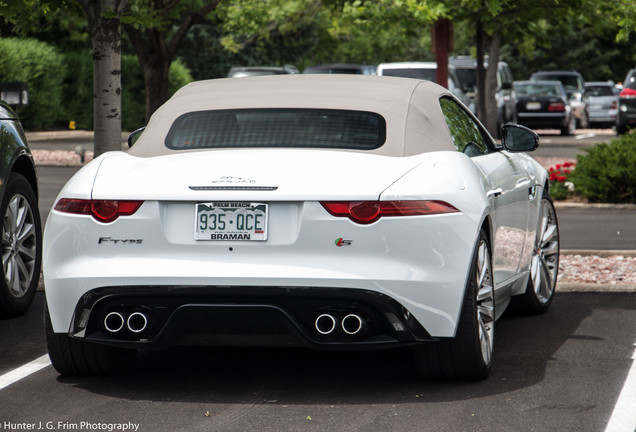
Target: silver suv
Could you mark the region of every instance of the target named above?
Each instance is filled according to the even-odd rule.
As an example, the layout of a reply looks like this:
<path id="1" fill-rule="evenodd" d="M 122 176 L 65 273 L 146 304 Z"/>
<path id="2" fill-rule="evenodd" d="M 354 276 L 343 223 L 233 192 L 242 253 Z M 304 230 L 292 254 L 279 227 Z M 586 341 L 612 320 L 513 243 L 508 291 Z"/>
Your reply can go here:
<path id="1" fill-rule="evenodd" d="M 515 121 L 515 100 L 513 92 L 512 84 L 514 80 L 512 72 L 508 64 L 504 62 L 498 62 L 497 79 L 497 90 L 495 96 L 497 104 L 497 133 L 499 133 L 501 126 L 506 123 Z M 449 58 L 449 63 L 454 66 L 462 87 L 466 94 L 474 100 L 475 106 L 478 106 L 477 93 L 477 76 L 476 72 L 477 64 L 476 60 L 469 56 L 458 56 Z M 484 68 L 488 67 L 488 58 L 484 58 Z"/>

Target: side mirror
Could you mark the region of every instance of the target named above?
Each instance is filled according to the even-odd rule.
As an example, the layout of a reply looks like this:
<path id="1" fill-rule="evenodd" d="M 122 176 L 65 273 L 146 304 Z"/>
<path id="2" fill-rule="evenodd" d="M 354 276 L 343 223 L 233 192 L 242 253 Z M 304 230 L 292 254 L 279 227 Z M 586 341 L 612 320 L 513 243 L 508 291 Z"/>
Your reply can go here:
<path id="1" fill-rule="evenodd" d="M 127 141 L 129 149 L 130 148 L 134 145 L 134 144 L 140 137 L 142 133 L 145 129 L 145 127 L 142 127 L 134 131 L 129 135 Z"/>
<path id="2" fill-rule="evenodd" d="M 507 124 L 502 127 L 502 144 L 505 149 L 512 152 L 527 152 L 535 150 L 539 144 L 539 136 L 533 131 L 527 127 L 515 124 Z"/>

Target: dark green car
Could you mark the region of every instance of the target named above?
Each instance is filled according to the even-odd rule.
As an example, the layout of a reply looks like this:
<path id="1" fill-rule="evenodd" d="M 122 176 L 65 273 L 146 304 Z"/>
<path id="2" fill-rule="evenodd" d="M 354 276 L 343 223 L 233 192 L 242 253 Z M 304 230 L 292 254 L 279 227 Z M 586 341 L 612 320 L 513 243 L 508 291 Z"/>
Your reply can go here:
<path id="1" fill-rule="evenodd" d="M 636 69 L 631 69 L 628 73 L 624 82 L 624 87 L 619 96 L 618 112 L 616 122 L 616 129 L 618 134 L 626 133 L 628 129 L 636 127 Z"/>
<path id="2" fill-rule="evenodd" d="M 14 111 L 4 102 L 0 101 L 0 215 L 2 219 L 2 228 L 0 234 L 2 249 L 2 261 L 0 281 L 0 318 L 16 316 L 25 312 L 32 303 L 40 277 L 42 248 L 42 230 L 38 204 L 38 192 L 35 165 L 26 141 L 24 131 Z"/>

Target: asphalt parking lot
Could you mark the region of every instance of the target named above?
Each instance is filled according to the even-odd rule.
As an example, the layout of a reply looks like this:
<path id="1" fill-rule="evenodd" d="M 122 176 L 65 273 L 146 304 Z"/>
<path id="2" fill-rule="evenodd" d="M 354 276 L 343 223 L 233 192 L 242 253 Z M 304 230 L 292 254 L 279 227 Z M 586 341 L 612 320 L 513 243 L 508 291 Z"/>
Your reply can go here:
<path id="1" fill-rule="evenodd" d="M 417 378 L 407 350 L 354 353 L 326 353 L 297 349 L 234 349 L 178 348 L 141 354 L 132 372 L 125 376 L 109 378 L 60 378 L 50 365 L 6 386 L 8 373 L 34 359 L 46 359 L 42 322 L 43 293 L 39 292 L 32 308 L 25 316 L 0 322 L 0 430 L 15 430 L 26 425 L 45 430 L 95 430 L 132 425 L 130 430 L 147 431 L 415 431 L 570 431 L 583 432 L 616 431 L 633 432 L 636 425 L 634 347 L 636 328 L 636 299 L 633 294 L 599 293 L 557 293 L 551 309 L 544 316 L 505 316 L 497 323 L 494 367 L 488 380 L 477 382 L 424 381 Z"/>

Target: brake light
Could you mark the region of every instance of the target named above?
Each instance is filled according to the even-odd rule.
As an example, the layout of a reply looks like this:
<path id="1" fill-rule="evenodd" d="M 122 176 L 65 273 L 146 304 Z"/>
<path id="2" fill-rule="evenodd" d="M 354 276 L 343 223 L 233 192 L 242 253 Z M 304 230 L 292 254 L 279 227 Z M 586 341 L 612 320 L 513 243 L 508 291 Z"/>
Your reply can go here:
<path id="1" fill-rule="evenodd" d="M 106 223 L 115 221 L 120 216 L 128 216 L 134 214 L 143 203 L 143 201 L 117 200 L 89 200 L 61 198 L 55 206 L 55 210 L 66 213 L 86 215 L 90 215 L 99 222 Z"/>
<path id="2" fill-rule="evenodd" d="M 560 103 L 551 103 L 548 108 L 548 111 L 553 112 L 564 112 L 566 109 L 565 105 L 566 104 L 558 102 Z"/>
<path id="3" fill-rule="evenodd" d="M 455 207 L 447 203 L 440 201 L 433 201 L 420 200 L 416 201 L 335 201 L 321 202 L 321 205 L 332 215 L 338 217 L 347 217 L 354 222 L 360 224 L 370 224 L 378 220 L 382 217 L 401 216 L 415 216 L 430 215 L 459 212 Z"/>
<path id="4" fill-rule="evenodd" d="M 624 88 L 619 95 L 621 97 L 627 98 L 631 98 L 636 97 L 636 90 L 634 89 L 628 88 Z"/>
<path id="5" fill-rule="evenodd" d="M 612 102 L 610 109 L 616 109 L 618 104 L 617 105 L 617 101 L 615 100 L 613 101 Z"/>

